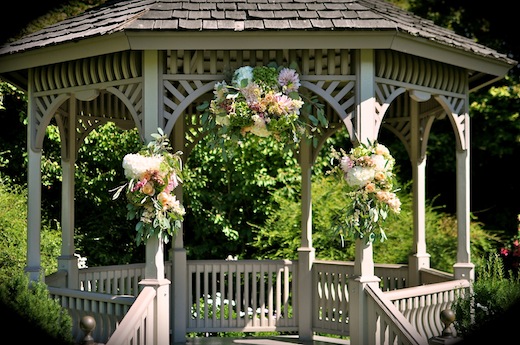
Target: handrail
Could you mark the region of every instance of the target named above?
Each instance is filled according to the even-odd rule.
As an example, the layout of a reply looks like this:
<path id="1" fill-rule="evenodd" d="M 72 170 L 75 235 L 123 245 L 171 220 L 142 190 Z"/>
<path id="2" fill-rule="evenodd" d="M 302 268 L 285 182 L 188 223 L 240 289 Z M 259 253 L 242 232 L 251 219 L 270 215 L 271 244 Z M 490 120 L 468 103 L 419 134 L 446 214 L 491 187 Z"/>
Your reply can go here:
<path id="1" fill-rule="evenodd" d="M 384 291 L 399 289 L 406 287 L 408 282 L 408 265 L 402 264 L 392 264 L 374 263 L 374 274 L 380 278 L 380 288 Z M 323 267 L 340 266 L 348 276 L 354 275 L 354 261 L 340 261 L 314 260 L 313 265 L 316 267 Z"/>
<path id="2" fill-rule="evenodd" d="M 420 286 L 392 291 L 384 292 L 385 297 L 389 299 L 394 305 L 408 320 L 415 328 L 419 333 L 428 338 L 440 335 L 445 326 L 440 317 L 442 311 L 451 308 L 452 304 L 459 298 L 464 295 L 470 286 L 470 282 L 466 280 L 456 280 L 446 282 Z M 452 331 L 456 333 L 452 325 Z"/>
<path id="3" fill-rule="evenodd" d="M 155 344 L 154 339 L 153 325 L 154 323 L 154 301 L 156 294 L 156 290 L 152 287 L 147 286 L 141 291 L 137 299 L 107 342 L 106 345 L 140 344 Z"/>
<path id="4" fill-rule="evenodd" d="M 82 290 L 76 290 L 65 288 L 60 288 L 48 286 L 48 290 L 52 296 L 56 296 L 78 298 L 84 298 L 88 297 L 88 301 L 107 302 L 113 302 L 117 300 L 118 304 L 127 305 L 132 305 L 136 299 L 134 296 L 122 295 L 113 295 L 101 293 L 81 291 Z"/>
<path id="5" fill-rule="evenodd" d="M 427 339 L 417 332 L 413 326 L 390 301 L 387 297 L 385 293 L 378 288 L 368 283 L 365 290 L 368 296 L 367 300 L 368 322 L 368 332 L 369 339 L 368 344 L 388 344 L 411 345 L 427 345 Z"/>
<path id="6" fill-rule="evenodd" d="M 48 286 L 57 287 L 61 287 L 66 286 L 66 281 L 68 273 L 67 271 L 63 270 L 59 270 L 45 277 L 45 284 Z"/>
<path id="7" fill-rule="evenodd" d="M 83 316 L 92 316 L 96 322 L 96 326 L 93 331 L 92 335 L 97 341 L 102 342 L 106 341 L 112 332 L 116 329 L 118 324 L 123 318 L 134 302 L 136 298 L 132 296 L 106 294 L 48 286 L 49 295 L 54 299 L 58 300 L 59 304 L 67 310 L 73 321 L 72 334 L 77 343 L 86 335 L 80 328 L 80 322 Z"/>
<path id="8" fill-rule="evenodd" d="M 422 296 L 429 294 L 443 292 L 451 291 L 455 289 L 466 288 L 470 286 L 469 281 L 465 280 L 455 280 L 451 281 L 440 283 L 425 285 L 384 292 L 385 296 L 390 300 L 395 301 L 400 299 L 417 297 Z"/>
<path id="9" fill-rule="evenodd" d="M 454 280 L 454 277 L 452 273 L 449 273 L 432 268 L 420 268 L 419 272 L 420 276 L 420 280 L 422 284 L 431 284 L 443 282 L 450 281 Z"/>

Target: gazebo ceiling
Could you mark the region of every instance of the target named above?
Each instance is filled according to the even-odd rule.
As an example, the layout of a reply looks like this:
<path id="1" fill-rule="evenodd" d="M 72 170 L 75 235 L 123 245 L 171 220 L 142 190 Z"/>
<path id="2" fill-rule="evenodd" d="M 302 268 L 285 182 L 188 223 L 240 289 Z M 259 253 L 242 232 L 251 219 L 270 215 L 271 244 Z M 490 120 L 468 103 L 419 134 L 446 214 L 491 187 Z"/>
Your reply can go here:
<path id="1" fill-rule="evenodd" d="M 503 77 L 516 62 L 504 55 L 403 10 L 383 0 L 347 0 L 343 1 L 327 0 L 234 0 L 230 1 L 210 0 L 202 2 L 195 0 L 125 0 L 112 1 L 34 33 L 0 48 L 0 77 L 26 90 L 29 68 L 129 50 L 169 50 L 174 49 L 213 50 L 231 49 L 387 49 L 410 54 L 467 69 L 470 80 L 470 90 L 476 89 Z"/>

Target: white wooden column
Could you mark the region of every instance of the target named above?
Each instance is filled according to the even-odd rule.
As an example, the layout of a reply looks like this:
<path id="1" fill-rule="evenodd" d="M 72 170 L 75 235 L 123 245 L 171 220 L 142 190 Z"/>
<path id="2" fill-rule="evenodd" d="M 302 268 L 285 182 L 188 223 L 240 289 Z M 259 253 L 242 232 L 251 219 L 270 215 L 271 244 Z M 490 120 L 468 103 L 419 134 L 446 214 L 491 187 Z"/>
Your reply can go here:
<path id="1" fill-rule="evenodd" d="M 302 213 L 301 226 L 301 246 L 298 250 L 298 315 L 298 326 L 299 338 L 306 341 L 311 340 L 313 336 L 312 327 L 312 312 L 317 309 L 313 308 L 314 302 L 312 299 L 313 294 L 312 275 L 312 268 L 315 257 L 315 250 L 312 246 L 312 201 L 311 188 L 312 166 L 312 154 L 311 145 L 307 140 L 302 139 L 300 146 L 301 184 L 301 209 Z"/>
<path id="2" fill-rule="evenodd" d="M 146 253 L 145 278 L 139 283 L 144 286 L 151 286 L 155 288 L 157 292 L 155 300 L 155 308 L 153 336 L 156 344 L 170 344 L 170 300 L 169 295 L 170 281 L 165 279 L 164 264 L 164 243 L 156 236 L 152 236 L 146 243 Z M 158 51 L 143 51 L 143 90 L 144 94 L 143 119 L 143 134 L 147 143 L 152 139 L 151 134 L 157 132 L 157 128 L 160 127 L 159 119 L 162 114 L 161 111 L 159 74 L 162 71 Z"/>
<path id="3" fill-rule="evenodd" d="M 425 205 L 426 195 L 425 191 L 426 173 L 426 154 L 424 154 L 421 146 L 422 140 L 427 140 L 427 138 L 422 138 L 423 129 L 421 126 L 419 107 L 419 102 L 424 102 L 431 98 L 431 95 L 424 92 L 410 91 L 410 123 L 411 129 L 410 150 L 412 171 L 413 189 L 413 201 L 412 205 L 413 209 L 413 244 L 412 253 L 409 257 L 409 273 L 408 271 L 409 286 L 417 286 L 421 284 L 420 279 L 419 268 L 430 268 L 430 256 L 426 251 L 425 209 Z"/>
<path id="4" fill-rule="evenodd" d="M 465 279 L 470 281 L 474 281 L 474 264 L 471 263 L 470 250 L 470 120 L 468 112 L 468 97 L 467 95 L 464 118 L 464 133 L 465 149 L 457 149 L 456 156 L 456 184 L 457 192 L 456 196 L 457 214 L 457 230 L 458 234 L 457 251 L 457 261 L 454 267 L 454 275 L 455 279 Z"/>
<path id="5" fill-rule="evenodd" d="M 62 240 L 61 253 L 58 259 L 58 270 L 62 270 L 67 271 L 67 288 L 74 289 L 79 289 L 78 266 L 78 258 L 74 256 L 75 249 L 74 238 L 75 216 L 74 218 L 75 202 L 74 194 L 75 184 L 76 135 L 76 99 L 73 94 L 69 100 L 69 113 L 66 119 L 68 122 L 66 126 L 63 126 L 66 130 L 64 143 L 65 147 L 62 151 L 62 158 L 61 162 L 62 170 L 61 219 L 62 227 Z"/>
<path id="6" fill-rule="evenodd" d="M 28 206 L 27 241 L 27 265 L 25 269 L 28 275 L 30 281 L 36 281 L 43 280 L 44 276 L 41 265 L 41 255 L 40 250 L 41 240 L 40 236 L 41 222 L 41 149 L 36 147 L 35 139 L 37 122 L 35 119 L 35 109 L 32 84 L 33 80 L 33 74 L 31 69 L 29 75 L 28 93 L 29 97 L 28 102 L 28 128 L 27 132 L 28 168 Z"/>
<path id="7" fill-rule="evenodd" d="M 187 256 L 183 240 L 183 224 L 174 238 L 172 253 L 172 270 L 171 275 L 172 279 L 171 298 L 172 316 L 171 325 L 173 334 L 172 339 L 173 343 L 185 343 L 187 330 L 187 312 L 189 309 L 188 301 Z M 184 119 L 182 115 L 178 119 L 174 127 L 174 132 L 173 145 L 174 151 L 183 151 L 185 143 L 184 132 Z M 179 184 L 175 190 L 175 194 L 178 200 L 183 204 L 183 184 Z M 183 157 L 183 163 L 187 157 Z"/>
<path id="8" fill-rule="evenodd" d="M 351 343 L 358 345 L 368 344 L 368 317 L 366 309 L 366 295 L 364 290 L 368 284 L 379 284 L 380 279 L 374 275 L 373 248 L 372 244 L 366 244 L 364 240 L 357 239 L 356 244 L 354 274 L 349 280 L 348 287 L 350 302 L 349 310 L 350 338 Z M 370 139 L 371 143 L 376 137 L 375 118 L 375 59 L 373 50 L 367 49 L 357 51 L 355 62 L 356 64 L 356 100 L 357 102 L 355 120 L 354 124 L 355 128 L 356 140 L 361 143 L 367 143 Z"/>

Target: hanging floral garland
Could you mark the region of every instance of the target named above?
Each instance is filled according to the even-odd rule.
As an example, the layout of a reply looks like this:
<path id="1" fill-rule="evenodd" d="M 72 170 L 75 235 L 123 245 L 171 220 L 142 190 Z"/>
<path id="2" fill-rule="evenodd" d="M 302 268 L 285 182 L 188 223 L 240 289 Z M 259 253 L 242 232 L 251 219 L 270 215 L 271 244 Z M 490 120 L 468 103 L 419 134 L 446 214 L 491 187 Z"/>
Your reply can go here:
<path id="1" fill-rule="evenodd" d="M 235 70 L 230 81 L 217 82 L 214 87 L 214 98 L 208 103 L 203 104 L 199 109 L 204 111 L 202 122 L 206 129 L 211 130 L 216 129 L 218 138 L 239 140 L 251 135 L 259 137 L 273 137 L 277 140 L 287 143 L 298 143 L 304 135 L 311 137 L 310 133 L 321 123 L 325 128 L 328 124 L 323 111 L 323 106 L 317 102 L 317 98 L 310 99 L 308 104 L 316 110 L 316 116 L 311 115 L 308 107 L 304 108 L 305 103 L 298 89 L 301 85 L 298 72 L 293 68 L 269 66 L 244 66 Z M 308 114 L 307 118 L 302 118 L 301 112 L 305 109 Z"/>
<path id="2" fill-rule="evenodd" d="M 128 201 L 127 208 L 127 219 L 131 220 L 136 219 L 137 223 L 135 229 L 137 233 L 136 239 L 137 245 L 148 240 L 151 236 L 157 236 L 167 244 L 170 237 L 174 236 L 181 226 L 186 211 L 173 193 L 174 189 L 182 182 L 182 162 L 181 158 L 182 152 L 171 153 L 168 140 L 160 127 L 157 133 L 152 134 L 153 139 L 138 152 L 125 155 L 122 165 L 128 182 L 112 190 L 114 200 L 118 198 L 124 190 Z"/>
<path id="3" fill-rule="evenodd" d="M 341 185 L 345 187 L 351 202 L 335 219 L 336 231 L 342 236 L 349 236 L 355 239 L 365 239 L 368 244 L 378 240 L 384 242 L 387 238 L 383 226 L 390 213 L 400 214 L 401 203 L 396 194 L 396 178 L 393 172 L 395 161 L 387 147 L 376 142 L 367 144 L 361 144 L 351 149 L 348 154 L 341 148 L 339 152 L 332 148 L 332 158 L 337 162 L 331 172 L 336 174 Z"/>

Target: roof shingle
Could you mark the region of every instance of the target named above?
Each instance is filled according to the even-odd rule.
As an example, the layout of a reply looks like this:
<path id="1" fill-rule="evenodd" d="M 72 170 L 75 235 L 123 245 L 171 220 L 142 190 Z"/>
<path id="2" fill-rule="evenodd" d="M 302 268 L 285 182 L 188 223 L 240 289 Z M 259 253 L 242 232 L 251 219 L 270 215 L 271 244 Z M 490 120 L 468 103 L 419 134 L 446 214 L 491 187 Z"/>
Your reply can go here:
<path id="1" fill-rule="evenodd" d="M 499 59 L 508 60 L 506 56 L 446 29 L 435 25 L 431 22 L 401 9 L 383 0 L 115 0 L 87 11 L 79 16 L 68 19 L 27 36 L 15 42 L 9 43 L 0 48 L 0 55 L 15 53 L 122 31 L 165 30 L 211 31 L 220 30 L 245 31 L 272 30 L 323 30 L 327 31 L 364 30 L 394 30 L 474 53 Z"/>

